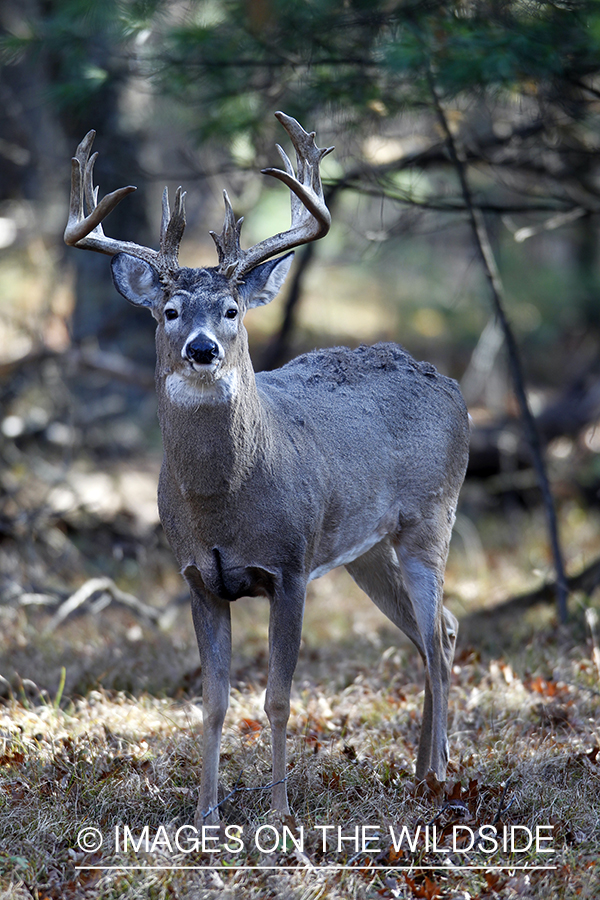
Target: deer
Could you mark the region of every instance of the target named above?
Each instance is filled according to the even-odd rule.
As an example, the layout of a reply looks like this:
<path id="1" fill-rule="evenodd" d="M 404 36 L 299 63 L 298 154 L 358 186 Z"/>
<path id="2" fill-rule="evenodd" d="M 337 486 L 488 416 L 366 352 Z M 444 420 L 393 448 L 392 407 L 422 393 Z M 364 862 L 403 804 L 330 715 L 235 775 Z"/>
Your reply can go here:
<path id="1" fill-rule="evenodd" d="M 230 689 L 231 604 L 245 597 L 265 597 L 269 603 L 269 649 L 265 712 L 270 724 L 272 760 L 271 806 L 275 814 L 288 815 L 286 737 L 292 681 L 299 653 L 307 583 L 342 565 L 373 602 L 416 646 L 425 670 L 423 714 L 415 771 L 418 783 L 431 772 L 443 782 L 449 758 L 447 731 L 449 689 L 458 621 L 443 605 L 443 583 L 451 533 L 468 458 L 469 418 L 457 383 L 393 343 L 313 350 L 272 371 L 255 372 L 250 357 L 244 314 L 275 299 L 292 264 L 293 248 L 326 236 L 331 222 L 321 183 L 320 162 L 333 148 L 320 149 L 295 118 L 276 112 L 296 152 L 296 172 L 286 152 L 277 144 L 284 167 L 261 170 L 289 187 L 291 202 L 291 227 L 244 250 L 240 240 L 242 219 L 236 220 L 226 191 L 223 231 L 211 234 L 219 257 L 216 267 L 180 268 L 178 254 L 185 225 L 184 192 L 178 187 L 172 212 L 164 188 L 159 250 L 105 236 L 101 222 L 135 186 L 122 187 L 99 200 L 93 180 L 92 130 L 81 142 L 72 161 L 70 209 L 64 238 L 67 245 L 110 255 L 114 286 L 127 301 L 149 310 L 156 321 L 156 386 L 164 456 L 158 484 L 158 515 L 189 591 L 202 672 L 202 764 L 196 826 L 219 824 L 219 754 Z"/>

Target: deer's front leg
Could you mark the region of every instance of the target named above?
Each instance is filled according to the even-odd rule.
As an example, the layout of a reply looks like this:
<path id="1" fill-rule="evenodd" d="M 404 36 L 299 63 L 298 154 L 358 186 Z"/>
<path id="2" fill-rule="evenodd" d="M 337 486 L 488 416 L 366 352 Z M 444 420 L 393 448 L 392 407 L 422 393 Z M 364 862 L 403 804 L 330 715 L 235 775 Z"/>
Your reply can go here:
<path id="1" fill-rule="evenodd" d="M 305 595 L 305 584 L 300 588 L 286 592 L 285 596 L 276 594 L 271 600 L 269 631 L 269 666 L 265 705 L 265 710 L 270 722 L 272 739 L 272 808 L 283 814 L 289 814 L 286 782 L 286 729 L 290 711 L 290 694 L 293 675 L 296 667 L 300 645 Z"/>
<path id="2" fill-rule="evenodd" d="M 229 681 L 231 650 L 230 604 L 200 589 L 194 579 L 187 578 L 191 591 L 193 620 L 199 649 L 202 669 L 203 739 L 203 758 L 199 801 L 195 818 L 196 827 L 218 823 L 217 797 L 219 758 L 222 728 L 229 701 Z"/>

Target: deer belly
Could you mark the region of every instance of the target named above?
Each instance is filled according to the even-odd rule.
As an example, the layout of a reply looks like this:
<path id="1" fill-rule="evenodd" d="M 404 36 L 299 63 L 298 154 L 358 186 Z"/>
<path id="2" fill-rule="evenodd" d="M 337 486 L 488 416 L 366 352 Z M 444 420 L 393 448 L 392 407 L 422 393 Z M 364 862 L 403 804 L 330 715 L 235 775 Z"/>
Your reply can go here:
<path id="1" fill-rule="evenodd" d="M 322 576 L 332 569 L 349 563 L 361 556 L 382 540 L 382 535 L 379 530 L 360 542 L 341 552 L 337 555 L 324 561 L 311 571 L 308 581 L 313 580 Z"/>

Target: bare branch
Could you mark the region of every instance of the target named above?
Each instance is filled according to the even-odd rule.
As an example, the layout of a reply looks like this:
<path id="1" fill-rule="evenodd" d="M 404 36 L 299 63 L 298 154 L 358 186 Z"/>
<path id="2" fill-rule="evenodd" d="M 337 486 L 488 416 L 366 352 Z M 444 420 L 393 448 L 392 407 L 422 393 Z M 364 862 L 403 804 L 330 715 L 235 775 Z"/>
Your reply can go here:
<path id="1" fill-rule="evenodd" d="M 435 109 L 442 129 L 446 137 L 447 146 L 458 176 L 477 248 L 490 289 L 494 308 L 504 334 L 515 392 L 521 412 L 522 421 L 526 431 L 546 511 L 551 546 L 556 573 L 556 596 L 559 619 L 564 623 L 567 618 L 567 586 L 553 495 L 546 470 L 540 438 L 534 417 L 531 411 L 525 389 L 521 361 L 515 338 L 504 308 L 503 288 L 481 211 L 474 205 L 464 163 L 442 107 L 430 69 L 427 74 Z"/>

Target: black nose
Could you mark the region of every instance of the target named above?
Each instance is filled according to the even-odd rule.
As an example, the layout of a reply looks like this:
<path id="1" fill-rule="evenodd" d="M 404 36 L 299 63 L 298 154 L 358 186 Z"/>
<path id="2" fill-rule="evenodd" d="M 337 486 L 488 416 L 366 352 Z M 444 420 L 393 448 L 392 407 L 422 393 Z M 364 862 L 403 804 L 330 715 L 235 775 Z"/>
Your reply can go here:
<path id="1" fill-rule="evenodd" d="M 201 364 L 210 364 L 218 357 L 219 353 L 218 345 L 214 341 L 204 338 L 196 338 L 187 345 L 186 350 L 186 354 L 191 361 Z"/>

